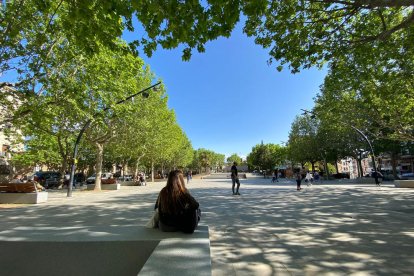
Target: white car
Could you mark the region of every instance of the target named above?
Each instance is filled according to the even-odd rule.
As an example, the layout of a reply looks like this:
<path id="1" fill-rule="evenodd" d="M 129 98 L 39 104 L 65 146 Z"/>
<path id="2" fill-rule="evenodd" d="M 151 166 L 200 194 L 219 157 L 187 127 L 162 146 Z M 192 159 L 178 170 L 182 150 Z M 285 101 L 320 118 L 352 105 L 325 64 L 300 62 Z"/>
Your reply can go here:
<path id="1" fill-rule="evenodd" d="M 95 172 L 93 175 L 87 178 L 86 183 L 89 184 L 94 184 L 95 182 L 96 176 Z M 101 178 L 101 180 L 103 180 L 111 178 L 113 174 L 111 173 L 102 173 Z"/>

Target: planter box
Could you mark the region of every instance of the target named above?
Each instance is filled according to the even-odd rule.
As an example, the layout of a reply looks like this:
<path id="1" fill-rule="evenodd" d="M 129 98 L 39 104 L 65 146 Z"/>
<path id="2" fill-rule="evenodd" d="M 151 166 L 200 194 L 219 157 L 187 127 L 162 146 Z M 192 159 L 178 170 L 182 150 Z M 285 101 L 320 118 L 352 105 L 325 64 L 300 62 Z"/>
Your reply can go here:
<path id="1" fill-rule="evenodd" d="M 15 204 L 36 204 L 40 203 L 47 202 L 48 197 L 48 193 L 46 192 L 34 192 L 30 193 L 0 193 L 0 203 Z"/>
<path id="2" fill-rule="evenodd" d="M 121 181 L 118 183 L 122 186 L 138 186 L 138 182 L 134 181 Z"/>
<path id="3" fill-rule="evenodd" d="M 44 191 L 39 191 L 36 183 L 32 182 L 25 183 L 0 183 L 0 203 L 17 204 L 34 204 L 46 202 L 48 198 L 48 193 Z"/>
<path id="4" fill-rule="evenodd" d="M 400 188 L 414 188 L 414 180 L 394 180 L 395 187 Z"/>
<path id="5" fill-rule="evenodd" d="M 101 189 L 104 190 L 120 190 L 121 185 L 117 183 L 113 184 L 101 184 Z M 87 190 L 94 190 L 95 186 L 95 184 L 88 184 L 87 186 Z"/>

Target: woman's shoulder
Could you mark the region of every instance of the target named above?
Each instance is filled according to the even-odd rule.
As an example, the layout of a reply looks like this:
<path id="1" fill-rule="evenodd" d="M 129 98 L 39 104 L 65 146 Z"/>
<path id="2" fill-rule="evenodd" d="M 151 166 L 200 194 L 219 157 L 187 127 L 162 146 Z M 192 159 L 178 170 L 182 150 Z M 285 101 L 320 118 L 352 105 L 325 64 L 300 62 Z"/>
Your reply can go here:
<path id="1" fill-rule="evenodd" d="M 196 208 L 198 208 L 199 204 L 195 198 L 194 198 L 188 191 L 185 195 L 186 202 L 195 207 Z"/>

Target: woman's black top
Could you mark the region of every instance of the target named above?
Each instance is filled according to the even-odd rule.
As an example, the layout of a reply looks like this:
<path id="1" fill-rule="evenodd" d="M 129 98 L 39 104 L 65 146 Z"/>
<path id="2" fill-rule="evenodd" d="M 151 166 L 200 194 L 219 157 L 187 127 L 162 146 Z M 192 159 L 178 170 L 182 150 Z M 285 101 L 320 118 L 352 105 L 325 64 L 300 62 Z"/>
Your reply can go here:
<path id="1" fill-rule="evenodd" d="M 163 212 L 162 209 L 168 209 L 166 208 L 160 208 L 160 202 L 161 191 L 160 194 L 155 205 L 156 210 L 158 207 L 160 221 L 164 224 L 178 229 L 184 232 L 193 232 L 198 223 L 199 218 L 197 214 L 198 214 L 199 204 L 189 193 L 184 194 L 179 201 L 179 205 L 176 211 L 172 213 Z"/>

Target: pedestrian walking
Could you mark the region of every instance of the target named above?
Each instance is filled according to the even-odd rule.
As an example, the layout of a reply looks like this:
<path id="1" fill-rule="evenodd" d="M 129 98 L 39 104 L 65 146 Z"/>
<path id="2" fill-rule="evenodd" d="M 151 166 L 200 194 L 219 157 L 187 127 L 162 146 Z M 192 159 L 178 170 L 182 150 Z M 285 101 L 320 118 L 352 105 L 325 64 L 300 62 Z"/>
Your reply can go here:
<path id="1" fill-rule="evenodd" d="M 275 177 L 275 181 L 278 182 L 279 182 L 278 179 L 279 174 L 279 170 L 277 169 L 275 169 L 274 173 Z"/>
<path id="2" fill-rule="evenodd" d="M 308 187 L 311 186 L 312 186 L 313 182 L 313 178 L 312 174 L 308 171 L 306 174 L 305 181 L 306 182 Z"/>
<path id="3" fill-rule="evenodd" d="M 297 190 L 299 191 L 301 190 L 301 186 L 302 176 L 299 170 L 298 173 L 297 171 L 295 175 L 297 186 Z"/>
<path id="4" fill-rule="evenodd" d="M 234 162 L 232 167 L 231 168 L 231 173 L 232 185 L 232 189 L 233 195 L 240 195 L 239 191 L 240 183 L 238 175 L 237 164 L 238 163 Z M 235 192 L 235 185 L 237 182 L 237 187 Z"/>
<path id="5" fill-rule="evenodd" d="M 192 172 L 189 170 L 187 173 L 187 185 L 189 183 L 192 178 Z"/>
<path id="6" fill-rule="evenodd" d="M 315 183 L 319 182 L 320 176 L 318 172 L 316 171 L 315 170 L 314 175 L 313 173 Z"/>

